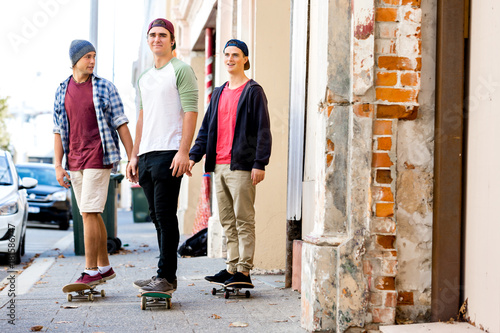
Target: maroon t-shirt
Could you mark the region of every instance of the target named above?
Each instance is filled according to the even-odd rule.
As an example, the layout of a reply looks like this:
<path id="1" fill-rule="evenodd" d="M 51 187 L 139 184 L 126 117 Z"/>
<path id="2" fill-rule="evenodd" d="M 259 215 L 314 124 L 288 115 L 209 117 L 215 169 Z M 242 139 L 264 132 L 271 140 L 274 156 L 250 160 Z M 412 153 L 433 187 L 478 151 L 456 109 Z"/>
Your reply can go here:
<path id="1" fill-rule="evenodd" d="M 68 116 L 69 128 L 69 152 L 67 155 L 69 170 L 74 171 L 88 169 L 98 169 L 111 168 L 111 165 L 103 166 L 103 149 L 93 101 L 92 81 L 90 77 L 89 81 L 79 84 L 72 79 L 70 79 L 65 98 L 65 108 Z"/>

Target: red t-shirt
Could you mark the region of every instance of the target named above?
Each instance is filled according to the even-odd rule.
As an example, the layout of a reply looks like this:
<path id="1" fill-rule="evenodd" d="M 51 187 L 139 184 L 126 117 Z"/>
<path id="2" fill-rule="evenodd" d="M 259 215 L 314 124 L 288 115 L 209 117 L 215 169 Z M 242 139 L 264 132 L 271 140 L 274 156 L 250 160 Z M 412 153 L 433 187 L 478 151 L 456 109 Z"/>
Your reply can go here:
<path id="1" fill-rule="evenodd" d="M 65 98 L 65 108 L 67 113 L 69 125 L 69 151 L 67 155 L 69 170 L 74 171 L 88 169 L 96 169 L 111 168 L 111 165 L 103 166 L 103 149 L 93 101 L 92 80 L 90 79 L 84 83 L 78 84 L 72 79 L 70 79 Z"/>
<path id="2" fill-rule="evenodd" d="M 224 88 L 220 96 L 218 108 L 218 124 L 216 154 L 216 164 L 230 164 L 231 160 L 231 153 L 236 121 L 238 102 L 242 92 L 247 83 L 246 83 L 235 89 L 229 89 L 228 83 Z"/>

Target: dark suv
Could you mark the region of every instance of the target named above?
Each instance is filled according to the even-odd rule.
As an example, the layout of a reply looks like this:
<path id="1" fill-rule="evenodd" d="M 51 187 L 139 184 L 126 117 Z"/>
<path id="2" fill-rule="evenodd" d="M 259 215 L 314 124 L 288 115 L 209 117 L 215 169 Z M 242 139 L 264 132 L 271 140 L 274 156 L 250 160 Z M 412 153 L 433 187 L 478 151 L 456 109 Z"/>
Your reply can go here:
<path id="1" fill-rule="evenodd" d="M 28 220 L 44 222 L 57 222 L 60 230 L 66 230 L 69 228 L 71 216 L 71 194 L 70 190 L 60 186 L 56 178 L 55 167 L 53 164 L 38 163 L 26 163 L 24 164 L 17 164 L 16 168 L 20 177 L 30 177 L 38 180 L 38 185 L 34 188 L 27 190 L 29 207 L 28 210 Z"/>

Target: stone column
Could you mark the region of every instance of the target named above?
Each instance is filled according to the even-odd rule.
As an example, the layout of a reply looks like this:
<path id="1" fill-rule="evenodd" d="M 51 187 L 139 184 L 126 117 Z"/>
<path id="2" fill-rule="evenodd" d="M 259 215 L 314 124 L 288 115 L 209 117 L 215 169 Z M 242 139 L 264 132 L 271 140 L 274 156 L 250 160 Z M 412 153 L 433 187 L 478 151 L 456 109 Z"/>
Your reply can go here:
<path id="1" fill-rule="evenodd" d="M 333 0 L 327 1 L 311 0 L 310 29 L 308 107 L 308 121 L 314 126 L 308 126 L 306 140 L 313 140 L 314 144 L 306 144 L 306 164 L 309 159 L 315 159 L 314 165 L 306 166 L 305 181 L 314 180 L 314 212 L 312 232 L 304 236 L 302 263 L 302 326 L 311 331 L 326 331 L 343 332 L 350 327 L 364 327 L 369 293 L 368 283 L 363 274 L 363 256 L 370 241 L 368 231 L 370 216 L 370 194 L 372 139 L 373 93 L 373 35 L 374 7 L 373 0 Z M 318 93 L 318 88 L 325 92 L 321 97 Z"/>

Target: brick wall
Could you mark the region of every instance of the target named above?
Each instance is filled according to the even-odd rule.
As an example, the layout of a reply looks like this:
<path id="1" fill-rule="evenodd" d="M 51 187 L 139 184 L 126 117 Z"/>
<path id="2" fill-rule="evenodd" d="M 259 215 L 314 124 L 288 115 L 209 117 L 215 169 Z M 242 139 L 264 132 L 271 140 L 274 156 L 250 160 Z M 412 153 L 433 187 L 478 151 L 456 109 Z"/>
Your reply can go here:
<path id="1" fill-rule="evenodd" d="M 397 225 L 395 214 L 396 163 L 397 159 L 396 145 L 398 121 L 411 121 L 417 119 L 419 110 L 418 99 L 420 88 L 420 75 L 422 63 L 421 52 L 421 17 L 420 0 L 376 0 L 375 22 L 375 90 L 376 100 L 374 108 L 372 172 L 373 179 L 372 194 L 373 204 L 372 209 L 371 232 L 373 239 L 373 244 L 365 257 L 364 271 L 368 278 L 370 292 L 369 315 L 368 321 L 381 324 L 393 324 L 396 320 L 396 306 L 411 306 L 413 297 L 411 292 L 396 290 L 396 279 L 398 271 L 398 254 L 395 246 Z"/>

